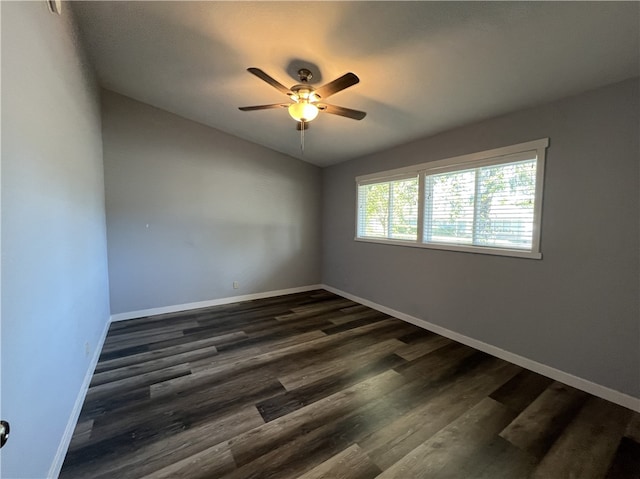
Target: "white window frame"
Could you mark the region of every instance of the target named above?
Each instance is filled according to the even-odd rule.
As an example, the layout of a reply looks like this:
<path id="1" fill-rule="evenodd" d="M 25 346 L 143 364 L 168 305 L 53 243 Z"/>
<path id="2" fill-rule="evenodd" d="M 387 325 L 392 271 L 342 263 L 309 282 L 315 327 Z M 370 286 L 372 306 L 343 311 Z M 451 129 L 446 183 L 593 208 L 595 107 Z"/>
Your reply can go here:
<path id="1" fill-rule="evenodd" d="M 356 214 L 355 241 L 464 252 L 537 259 L 543 258 L 540 247 L 542 203 L 546 149 L 549 144 L 549 137 L 541 139 L 480 152 L 420 164 L 356 177 Z M 425 176 L 435 174 L 514 162 L 524 159 L 530 159 L 534 154 L 536 158 L 536 182 L 534 203 L 532 245 L 530 250 L 438 243 L 424 243 Z M 418 175 L 419 183 L 417 240 L 403 240 L 367 237 L 360 236 L 359 226 L 360 200 L 358 193 L 361 185 L 390 181 Z"/>

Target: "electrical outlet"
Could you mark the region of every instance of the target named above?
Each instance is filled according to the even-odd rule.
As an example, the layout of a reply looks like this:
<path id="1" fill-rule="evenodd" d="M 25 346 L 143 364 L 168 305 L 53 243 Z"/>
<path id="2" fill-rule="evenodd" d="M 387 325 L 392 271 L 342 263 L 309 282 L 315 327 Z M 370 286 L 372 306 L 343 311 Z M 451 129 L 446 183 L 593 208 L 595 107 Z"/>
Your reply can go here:
<path id="1" fill-rule="evenodd" d="M 233 289 L 238 289 L 239 287 L 239 283 L 238 281 L 234 281 L 233 284 Z"/>
<path id="2" fill-rule="evenodd" d="M 89 342 L 85 342 L 85 356 L 88 357 L 90 356 L 91 352 L 91 347 Z"/>

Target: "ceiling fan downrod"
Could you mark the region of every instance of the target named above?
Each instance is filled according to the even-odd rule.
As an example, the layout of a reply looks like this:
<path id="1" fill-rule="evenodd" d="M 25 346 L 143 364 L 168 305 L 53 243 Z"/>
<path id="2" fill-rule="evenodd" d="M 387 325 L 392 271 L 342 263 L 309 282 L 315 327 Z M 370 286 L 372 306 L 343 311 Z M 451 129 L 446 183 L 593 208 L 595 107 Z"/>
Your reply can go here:
<path id="1" fill-rule="evenodd" d="M 313 75 L 311 71 L 305 68 L 302 68 L 298 70 L 298 74 L 299 78 L 302 83 L 308 83 L 313 77 Z"/>

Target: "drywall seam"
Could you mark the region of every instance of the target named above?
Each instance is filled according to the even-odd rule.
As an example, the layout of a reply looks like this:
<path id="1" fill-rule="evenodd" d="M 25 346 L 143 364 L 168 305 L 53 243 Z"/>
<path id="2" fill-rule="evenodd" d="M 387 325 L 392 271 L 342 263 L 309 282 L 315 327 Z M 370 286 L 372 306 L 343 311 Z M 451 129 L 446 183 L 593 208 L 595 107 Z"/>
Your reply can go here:
<path id="1" fill-rule="evenodd" d="M 399 319 L 448 338 L 522 367 L 604 399 L 640 413 L 640 399 L 573 375 L 552 367 L 502 349 L 431 323 L 427 321 L 376 303 L 324 284 L 320 286 L 326 290 Z"/>

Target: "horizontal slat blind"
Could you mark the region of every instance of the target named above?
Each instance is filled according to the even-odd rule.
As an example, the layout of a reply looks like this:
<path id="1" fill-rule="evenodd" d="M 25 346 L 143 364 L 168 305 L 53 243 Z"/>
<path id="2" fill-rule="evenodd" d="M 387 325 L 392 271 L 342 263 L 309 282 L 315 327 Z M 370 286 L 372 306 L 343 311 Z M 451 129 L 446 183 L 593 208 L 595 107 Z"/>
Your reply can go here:
<path id="1" fill-rule="evenodd" d="M 389 203 L 389 182 L 359 186 L 358 192 L 359 202 L 359 213 L 358 236 L 365 237 L 386 238 L 388 233 Z"/>
<path id="2" fill-rule="evenodd" d="M 536 157 L 523 161 L 482 167 L 466 170 L 425 176 L 425 198 L 424 243 L 463 244 L 496 248 L 522 249 L 527 250 L 532 248 L 536 178 Z"/>
<path id="3" fill-rule="evenodd" d="M 440 243 L 473 244 L 474 218 L 475 169 L 458 172 L 426 176 L 425 186 L 427 190 L 425 194 L 426 209 L 425 226 L 425 241 Z"/>
<path id="4" fill-rule="evenodd" d="M 516 248 L 517 249 L 530 249 L 532 245 L 533 224 L 536 172 L 536 160 L 531 160 L 523 162 L 483 168 L 479 170 L 479 187 L 476 205 L 475 244 L 483 246 Z"/>
<path id="5" fill-rule="evenodd" d="M 418 200 L 418 178 L 417 173 L 414 177 L 380 182 L 358 186 L 358 236 L 365 238 L 380 238 L 417 241 Z"/>

